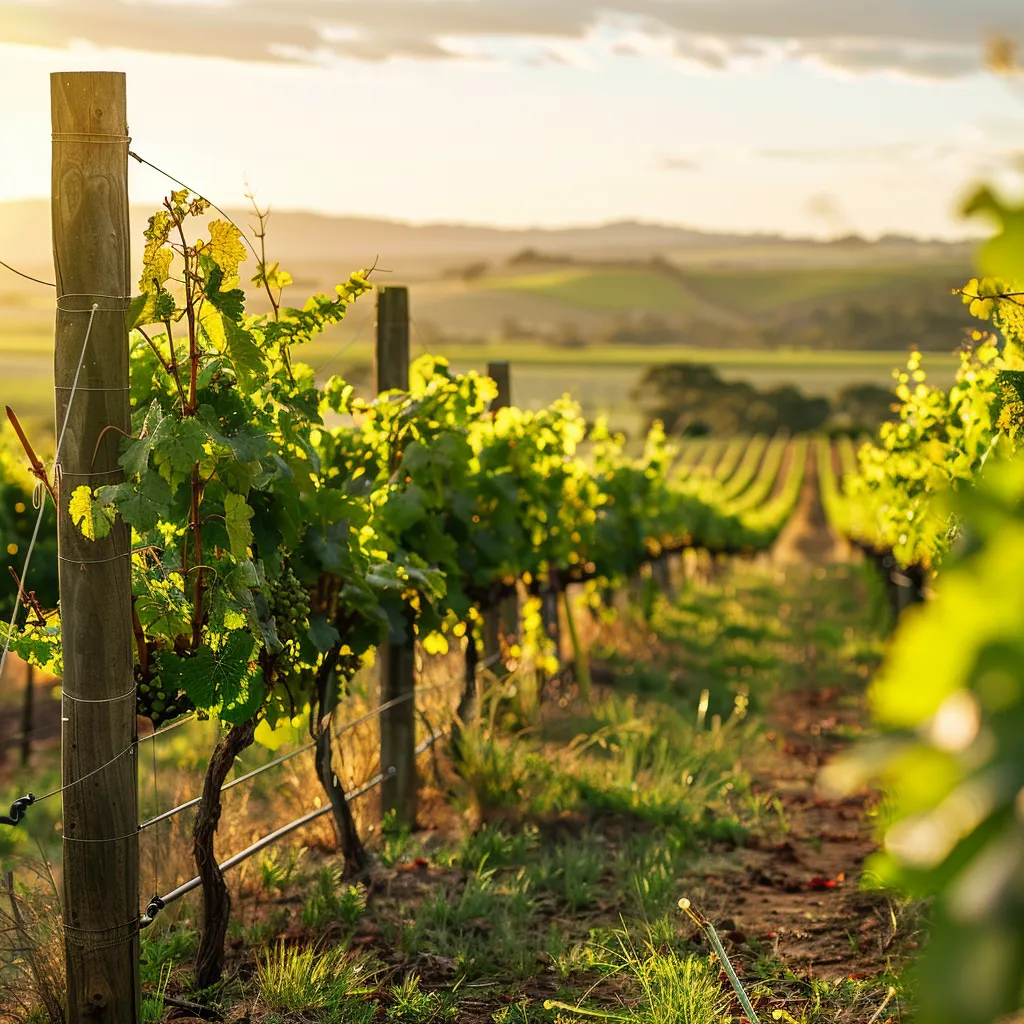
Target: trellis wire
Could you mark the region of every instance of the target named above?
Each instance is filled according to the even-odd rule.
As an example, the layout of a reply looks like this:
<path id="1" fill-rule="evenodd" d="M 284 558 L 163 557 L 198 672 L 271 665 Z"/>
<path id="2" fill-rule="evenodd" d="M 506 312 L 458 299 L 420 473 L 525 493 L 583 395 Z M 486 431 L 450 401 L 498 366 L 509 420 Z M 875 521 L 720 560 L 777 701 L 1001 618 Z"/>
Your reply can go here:
<path id="1" fill-rule="evenodd" d="M 17 800 L 12 807 L 12 813 L 19 804 L 22 812 L 18 815 L 12 814 L 13 821 L 7 822 L 0 820 L 4 824 L 17 824 L 24 815 L 24 809 L 35 804 L 43 802 L 68 790 L 101 772 L 122 757 L 132 752 L 142 743 L 154 739 L 186 724 L 195 718 L 194 714 L 185 717 L 164 727 L 136 740 L 130 745 L 103 764 L 82 776 L 39 797 L 31 793 Z"/>
<path id="2" fill-rule="evenodd" d="M 318 744 L 314 741 L 296 749 L 225 783 L 221 789 L 221 793 L 252 779 L 263 773 L 315 748 Z M 346 723 L 338 729 L 338 735 L 346 732 L 378 716 L 385 711 L 416 696 L 414 691 L 391 700 L 356 719 Z M 139 826 L 140 831 L 172 817 L 199 804 L 202 798 L 198 797 L 189 800 L 156 816 L 143 822 Z M 435 687 L 426 688 L 427 691 L 449 685 L 450 680 Z M 426 692 L 423 688 L 417 692 Z"/>
<path id="3" fill-rule="evenodd" d="M 2 677 L 8 656 L 10 645 L 21 604 L 32 555 L 34 551 L 45 510 L 45 496 L 42 496 L 33 532 L 25 558 L 11 618 L 9 622 L 2 653 L 0 657 L 0 679 Z M 90 310 L 82 347 L 72 384 L 63 422 L 57 440 L 53 464 L 55 472 L 59 472 L 59 460 L 84 361 L 96 314 L 99 310 L 99 305 L 94 302 Z"/>
<path id="4" fill-rule="evenodd" d="M 17 269 L 4 261 L 0 260 L 0 266 L 14 274 L 25 279 L 47 287 L 56 288 L 56 283 L 45 281 L 23 272 Z"/>
<path id="5" fill-rule="evenodd" d="M 425 687 L 419 686 L 413 692 L 399 696 L 379 706 L 365 714 L 340 726 L 335 734 L 340 735 L 369 721 L 389 709 L 415 697 L 419 694 L 430 692 L 449 687 L 457 679 L 451 678 L 445 681 Z M 315 740 L 224 784 L 221 789 L 222 792 L 248 781 L 290 760 L 314 749 L 317 745 Z M 201 801 L 201 796 L 184 802 L 141 823 L 139 827 L 139 832 L 198 805 Z M 479 667 L 483 671 L 498 660 L 500 653 L 496 653 L 487 658 Z"/>
<path id="6" fill-rule="evenodd" d="M 284 837 L 332 811 L 332 807 L 330 803 L 306 814 L 280 827 L 218 865 L 222 872 L 231 869 Z M 140 927 L 145 927 L 152 923 L 157 914 L 169 904 L 183 897 L 202 885 L 200 877 L 196 876 L 165 895 L 156 897 L 148 904 L 145 912 L 140 919 Z M 382 783 L 387 778 L 395 773 L 393 765 L 358 788 L 344 795 L 347 803 L 363 795 Z M 445 735 L 442 730 L 433 734 L 415 747 L 415 754 L 419 756 Z"/>
<path id="7" fill-rule="evenodd" d="M 134 750 L 140 744 L 165 734 L 196 719 L 197 714 L 193 713 L 146 736 L 138 739 L 104 763 L 83 776 L 40 797 L 29 794 L 15 803 L 21 803 L 21 812 L 11 824 L 16 824 L 23 816 L 26 808 L 54 797 L 89 779 Z M 345 724 L 338 731 L 342 733 L 368 721 L 394 706 L 415 697 L 417 693 L 429 692 L 450 686 L 456 679 L 450 678 L 444 682 L 425 687 L 418 687 L 414 692 L 400 696 Z M 314 748 L 316 743 L 310 743 L 225 784 L 221 792 L 251 779 Z M 142 822 L 138 828 L 140 832 L 199 804 L 201 798 L 195 798 Z M 501 654 L 493 654 L 481 664 L 480 668 L 485 669 L 497 661 Z"/>

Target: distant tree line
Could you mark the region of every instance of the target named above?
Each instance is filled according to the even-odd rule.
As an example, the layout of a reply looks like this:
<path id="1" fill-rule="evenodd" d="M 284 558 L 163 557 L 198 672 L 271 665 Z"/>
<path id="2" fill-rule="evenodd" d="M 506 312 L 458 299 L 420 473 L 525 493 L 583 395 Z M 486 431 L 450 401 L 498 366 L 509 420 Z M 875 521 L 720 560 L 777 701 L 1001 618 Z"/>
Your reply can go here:
<path id="1" fill-rule="evenodd" d="M 632 394 L 649 423 L 660 419 L 670 434 L 680 435 L 770 433 L 784 428 L 792 432 L 820 431 L 856 434 L 875 430 L 882 421 L 892 416 L 893 394 L 887 389 L 873 384 L 857 384 L 846 387 L 833 399 L 805 395 L 799 388 L 788 384 L 762 390 L 747 381 L 724 381 L 712 366 L 692 363 L 669 363 L 650 367 Z"/>

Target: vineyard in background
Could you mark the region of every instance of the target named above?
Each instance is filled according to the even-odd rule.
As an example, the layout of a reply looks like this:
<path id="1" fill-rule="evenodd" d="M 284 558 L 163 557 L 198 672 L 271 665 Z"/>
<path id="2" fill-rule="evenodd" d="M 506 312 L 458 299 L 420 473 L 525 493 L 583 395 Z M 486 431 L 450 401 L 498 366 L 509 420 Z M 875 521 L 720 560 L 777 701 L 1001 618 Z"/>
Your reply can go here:
<path id="1" fill-rule="evenodd" d="M 1000 232 L 962 296 L 982 325 L 964 347 L 953 387 L 931 387 L 917 352 L 895 378 L 898 416 L 871 439 L 789 435 L 669 439 L 658 422 L 639 445 L 586 419 L 568 396 L 537 412 L 511 406 L 509 364 L 462 375 L 434 355 L 410 361 L 408 293 L 364 270 L 298 308 L 284 303 L 292 278 L 268 256 L 267 216 L 257 209 L 251 235 L 183 185 L 148 222 L 141 276 L 130 296 L 122 277 L 128 261 L 69 252 L 58 224 L 57 428 L 52 442 L 26 436 L 13 409 L 0 456 L 0 539 L 13 579 L 3 598 L 3 646 L 28 666 L 18 743 L 30 764 L 35 673 L 62 685 L 63 767 L 38 793 L 16 793 L 0 839 L 6 860 L 35 815 L 56 827 L 59 796 L 67 1018 L 76 1024 L 101 1004 L 104 1022 L 136 1020 L 145 984 L 152 1015 L 171 1005 L 162 961 L 146 974 L 155 948 L 178 934 L 160 923 L 183 896 L 201 889 L 201 932 L 190 952 L 195 1012 L 219 990 L 235 922 L 225 873 L 258 855 L 266 891 L 285 892 L 296 866 L 274 844 L 329 817 L 344 879 L 318 875 L 319 914 L 302 923 L 315 931 L 362 918 L 370 832 L 376 856 L 398 863 L 426 809 L 438 813 L 441 776 L 504 815 L 591 805 L 610 820 L 631 814 L 680 841 L 658 864 L 628 844 L 611 852 L 646 865 L 630 877 L 650 948 L 619 932 L 619 966 L 634 978 L 650 1020 L 715 1021 L 725 1008 L 706 961 L 665 954 L 680 935 L 661 920 L 699 826 L 708 842 L 734 841 L 743 828 L 716 814 L 741 789 L 765 813 L 738 767 L 753 679 L 779 671 L 783 613 L 757 579 L 743 581 L 749 607 L 736 610 L 735 583 L 789 528 L 819 505 L 829 533 L 877 570 L 872 585 L 887 595 L 897 625 L 870 693 L 881 736 L 829 764 L 824 777 L 838 794 L 881 780 L 893 797 L 870 868 L 884 884 L 916 897 L 932 897 L 930 944 L 913 991 L 919 1020 L 985 1024 L 1018 1008 L 1024 971 L 1024 765 L 1019 738 L 1024 727 L 1023 474 L 1014 453 L 1024 414 L 1024 307 L 1012 281 L 1024 278 L 1023 217 L 983 192 L 971 208 L 995 218 Z M 678 644 L 704 669 L 744 642 L 745 663 L 723 663 L 728 697 L 702 689 L 695 727 L 671 710 L 642 713 L 594 679 L 593 650 L 606 662 Z M 458 933 L 502 931 L 530 900 L 503 875 L 505 923 L 486 920 L 484 890 L 534 839 L 470 828 L 474 871 L 456 906 L 444 897 L 400 936 L 412 945 L 457 920 Z M 359 303 L 377 302 L 376 398 L 363 401 L 343 378 L 319 379 L 302 361 L 302 348 Z M 301 779 L 302 806 L 247 844 L 224 849 L 223 794 L 281 768 Z M 338 1001 L 367 994 L 343 946 L 292 952 L 282 941 L 257 962 L 264 991 L 284 992 L 294 971 Z M 814 600 L 804 602 L 806 673 L 870 668 L 843 629 L 824 663 Z M 185 737 L 202 778 L 198 793 L 161 793 L 155 769 L 161 746 Z M 565 902 L 576 911 L 600 901 L 601 866 L 594 860 L 550 868 Z M 589 728 L 560 740 L 572 772 L 526 747 L 531 732 L 557 727 L 561 713 L 585 716 Z M 758 1016 L 712 925 L 683 900 L 681 906 L 714 951 L 748 1021 Z M 407 978 L 387 996 L 399 1019 L 452 1019 Z M 72 148 L 111 137 L 127 161 L 124 127 L 89 123 L 54 135 Z M 140 908 L 140 837 L 154 837 L 157 892 Z M 602 969 L 593 944 L 551 954 L 564 972 Z M 139 780 L 144 748 L 154 761 L 152 814 L 140 821 Z M 442 954 L 459 985 L 480 966 L 463 945 Z M 270 312 L 251 316 L 242 270 L 246 262 Z M 555 990 L 544 1012 L 614 1016 L 561 1000 Z M 14 931 L 26 937 L 23 903 L 7 875 Z M 181 816 L 191 818 L 191 868 L 183 873 Z M 27 954 L 13 965 L 19 978 L 47 973 Z M 823 594 L 849 618 L 859 598 Z M 814 877 L 811 888 L 830 889 L 844 879 Z M 669 659 L 668 679 L 693 667 Z M 794 1021 L 782 999 L 773 1019 Z"/>

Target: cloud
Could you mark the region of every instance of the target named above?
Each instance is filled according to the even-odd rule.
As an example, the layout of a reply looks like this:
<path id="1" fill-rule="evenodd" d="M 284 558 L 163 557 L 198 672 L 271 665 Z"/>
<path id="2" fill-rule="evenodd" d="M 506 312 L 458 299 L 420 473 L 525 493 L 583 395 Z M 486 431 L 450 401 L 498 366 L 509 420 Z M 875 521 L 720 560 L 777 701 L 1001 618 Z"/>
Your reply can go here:
<path id="1" fill-rule="evenodd" d="M 963 151 L 963 147 L 950 143 L 903 141 L 866 146 L 785 148 L 762 149 L 758 155 L 767 159 L 794 162 L 805 164 L 836 164 L 843 165 L 880 163 L 889 165 L 894 161 L 908 162 L 919 161 L 935 162 L 955 156 Z"/>
<path id="2" fill-rule="evenodd" d="M 0 0 L 3 42 L 65 47 L 84 40 L 99 46 L 246 60 L 319 63 L 348 58 L 375 62 L 400 57 L 431 60 L 456 59 L 473 50 L 473 40 L 534 42 L 539 55 L 551 56 L 550 44 L 600 45 L 607 54 L 643 51 L 629 40 L 639 34 L 670 39 L 676 58 L 719 69 L 742 57 L 779 51 L 850 73 L 897 72 L 928 78 L 947 78 L 972 73 L 981 68 L 984 36 L 995 32 L 1024 43 L 1024 4 L 1016 0 L 875 0 L 841 3 L 830 0 L 370 0 L 76 0 Z"/>
<path id="3" fill-rule="evenodd" d="M 697 160 L 690 157 L 671 155 L 663 155 L 658 162 L 659 169 L 676 172 L 698 172 L 703 169 L 703 165 Z"/>
<path id="4" fill-rule="evenodd" d="M 829 193 L 820 193 L 810 196 L 806 203 L 806 212 L 814 219 L 825 223 L 831 232 L 837 235 L 844 235 L 852 233 L 852 225 L 841 203 L 837 197 Z"/>

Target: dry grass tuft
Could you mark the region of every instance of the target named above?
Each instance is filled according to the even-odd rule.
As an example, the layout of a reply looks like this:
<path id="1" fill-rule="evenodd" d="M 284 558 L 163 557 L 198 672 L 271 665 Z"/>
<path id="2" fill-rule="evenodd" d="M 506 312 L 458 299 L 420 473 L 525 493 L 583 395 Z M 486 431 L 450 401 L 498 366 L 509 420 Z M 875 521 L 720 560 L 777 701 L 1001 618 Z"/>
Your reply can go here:
<path id="1" fill-rule="evenodd" d="M 15 884 L 13 872 L 7 872 L 0 894 L 0 1024 L 66 1024 L 66 1009 L 61 909 L 56 882 L 47 863 L 25 864 L 30 880 L 24 884 Z"/>

